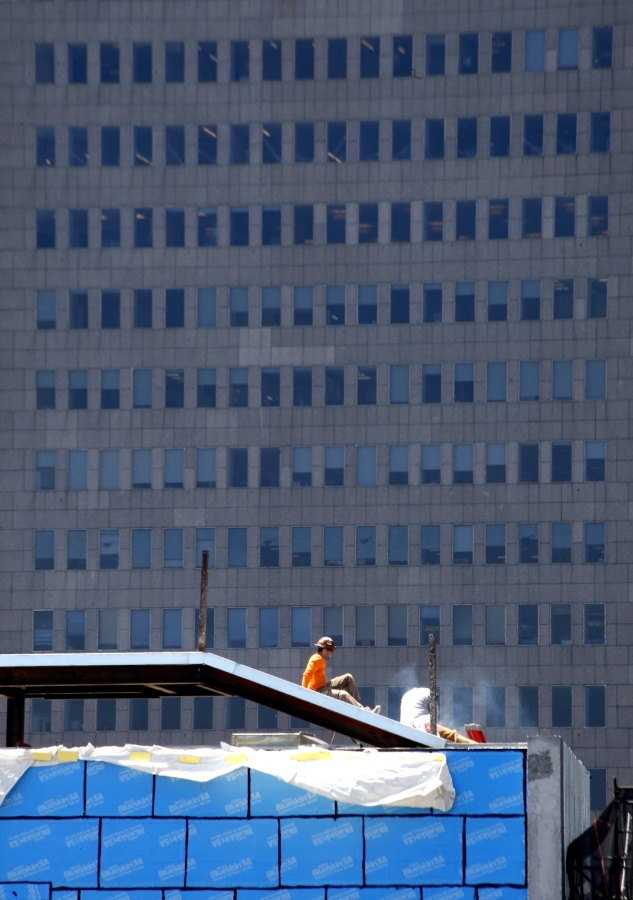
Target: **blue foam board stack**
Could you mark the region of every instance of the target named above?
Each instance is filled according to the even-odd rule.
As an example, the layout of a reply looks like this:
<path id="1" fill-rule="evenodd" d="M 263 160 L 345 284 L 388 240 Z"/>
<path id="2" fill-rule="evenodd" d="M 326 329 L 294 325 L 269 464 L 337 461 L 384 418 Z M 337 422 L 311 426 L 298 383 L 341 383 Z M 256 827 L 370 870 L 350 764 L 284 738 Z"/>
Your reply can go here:
<path id="1" fill-rule="evenodd" d="M 0 900 L 527 900 L 526 831 L 526 754 L 523 749 L 447 750 L 456 795 L 450 812 L 400 807 L 367 807 L 345 804 L 310 793 L 266 774 L 243 768 L 204 783 L 178 778 L 155 776 L 110 763 L 83 761 L 31 768 L 16 784 L 0 807 Z"/>

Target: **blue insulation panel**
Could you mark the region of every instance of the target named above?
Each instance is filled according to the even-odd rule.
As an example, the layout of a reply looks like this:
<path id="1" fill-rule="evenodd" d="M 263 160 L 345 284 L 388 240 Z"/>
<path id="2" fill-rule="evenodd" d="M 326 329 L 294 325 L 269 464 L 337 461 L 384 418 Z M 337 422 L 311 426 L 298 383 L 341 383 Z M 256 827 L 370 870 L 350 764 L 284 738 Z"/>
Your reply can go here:
<path id="1" fill-rule="evenodd" d="M 367 807 L 338 803 L 245 767 L 204 783 L 142 773 L 115 764 L 92 761 L 33 767 L 18 781 L 0 808 L 0 900 L 526 900 L 526 753 L 522 749 L 446 752 L 457 795 L 449 813 L 401 807 Z"/>

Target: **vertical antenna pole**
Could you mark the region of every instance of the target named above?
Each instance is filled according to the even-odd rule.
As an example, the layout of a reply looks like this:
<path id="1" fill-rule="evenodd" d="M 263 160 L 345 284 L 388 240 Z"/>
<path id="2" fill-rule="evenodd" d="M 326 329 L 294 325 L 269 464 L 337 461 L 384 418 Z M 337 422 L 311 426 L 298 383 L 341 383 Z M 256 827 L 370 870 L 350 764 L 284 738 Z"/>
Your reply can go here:
<path id="1" fill-rule="evenodd" d="M 207 602 L 208 580 L 208 573 L 209 551 L 205 549 L 202 553 L 201 580 L 200 585 L 200 601 L 199 616 L 198 639 L 198 651 L 205 652 L 206 648 L 207 618 Z"/>
<path id="2" fill-rule="evenodd" d="M 436 637 L 434 633 L 429 634 L 429 677 L 430 699 L 430 732 L 435 735 L 437 734 L 437 695 L 436 672 Z"/>

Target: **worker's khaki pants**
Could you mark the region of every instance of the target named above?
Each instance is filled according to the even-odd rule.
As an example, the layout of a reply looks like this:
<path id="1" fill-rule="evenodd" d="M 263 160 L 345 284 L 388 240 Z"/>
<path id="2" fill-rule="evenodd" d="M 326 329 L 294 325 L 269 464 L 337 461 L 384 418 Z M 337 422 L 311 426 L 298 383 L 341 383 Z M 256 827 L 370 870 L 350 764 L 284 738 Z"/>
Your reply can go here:
<path id="1" fill-rule="evenodd" d="M 360 697 L 355 680 L 352 675 L 348 673 L 331 679 L 328 685 L 318 689 L 318 692 L 335 698 L 348 703 L 357 707 L 361 707 Z"/>
<path id="2" fill-rule="evenodd" d="M 439 724 L 438 723 L 437 728 L 438 736 L 448 741 L 459 743 L 477 743 L 461 735 L 455 729 L 451 729 Z"/>

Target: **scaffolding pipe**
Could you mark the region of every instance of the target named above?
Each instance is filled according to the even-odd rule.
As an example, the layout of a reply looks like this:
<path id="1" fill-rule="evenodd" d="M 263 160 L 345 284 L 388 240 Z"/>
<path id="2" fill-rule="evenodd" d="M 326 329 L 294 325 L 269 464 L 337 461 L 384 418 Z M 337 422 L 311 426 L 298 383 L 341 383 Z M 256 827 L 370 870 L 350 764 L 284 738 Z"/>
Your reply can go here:
<path id="1" fill-rule="evenodd" d="M 200 589 L 199 623 L 198 632 L 198 651 L 202 652 L 206 652 L 207 622 L 207 604 L 208 582 L 208 573 L 209 551 L 206 549 L 202 551 L 202 559 Z"/>
<path id="2" fill-rule="evenodd" d="M 430 734 L 437 735 L 437 695 L 436 672 L 436 638 L 434 633 L 429 634 L 429 677 L 430 699 Z"/>

